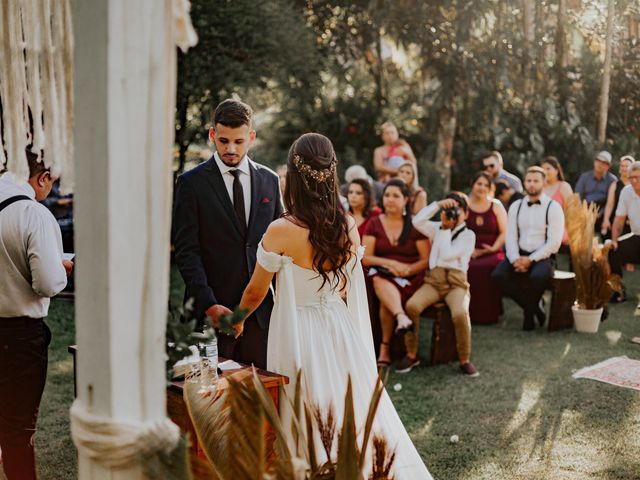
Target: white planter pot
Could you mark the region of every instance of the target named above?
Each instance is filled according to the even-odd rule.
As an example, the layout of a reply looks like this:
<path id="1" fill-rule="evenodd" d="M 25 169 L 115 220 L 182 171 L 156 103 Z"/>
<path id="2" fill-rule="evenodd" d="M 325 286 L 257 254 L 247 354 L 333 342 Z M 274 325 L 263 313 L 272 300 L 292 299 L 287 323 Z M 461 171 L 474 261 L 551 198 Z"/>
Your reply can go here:
<path id="1" fill-rule="evenodd" d="M 571 308 L 573 315 L 575 328 L 577 332 L 590 333 L 597 333 L 602 316 L 603 308 L 595 309 L 582 309 L 574 305 Z"/>

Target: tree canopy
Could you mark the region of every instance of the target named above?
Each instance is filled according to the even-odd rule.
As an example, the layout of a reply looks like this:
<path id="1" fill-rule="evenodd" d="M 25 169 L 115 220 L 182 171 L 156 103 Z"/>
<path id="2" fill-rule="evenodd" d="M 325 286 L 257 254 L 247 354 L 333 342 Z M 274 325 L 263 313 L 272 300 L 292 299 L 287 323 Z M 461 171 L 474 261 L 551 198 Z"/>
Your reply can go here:
<path id="1" fill-rule="evenodd" d="M 606 33 L 607 1 L 543 0 L 447 0 L 435 3 L 418 0 L 372 0 L 348 1 L 312 0 L 251 2 L 244 0 L 209 2 L 193 0 L 192 17 L 200 38 L 199 46 L 180 58 L 176 125 L 178 146 L 185 150 L 190 143 L 203 141 L 211 112 L 219 100 L 236 93 L 258 111 L 258 142 L 254 156 L 262 162 L 274 166 L 285 161 L 285 151 L 296 137 L 306 131 L 319 131 L 333 140 L 342 168 L 358 162 L 370 169 L 373 149 L 380 144 L 378 125 L 391 119 L 417 154 L 422 184 L 436 195 L 450 188 L 466 188 L 471 173 L 479 167 L 478 153 L 491 148 L 502 151 L 508 169 L 522 174 L 527 166 L 547 155 L 558 156 L 570 181 L 590 166 L 596 150 L 606 148 L 616 156 L 639 151 L 640 6 L 632 0 L 617 0 L 615 6 L 607 130 L 604 145 L 596 141 Z"/>

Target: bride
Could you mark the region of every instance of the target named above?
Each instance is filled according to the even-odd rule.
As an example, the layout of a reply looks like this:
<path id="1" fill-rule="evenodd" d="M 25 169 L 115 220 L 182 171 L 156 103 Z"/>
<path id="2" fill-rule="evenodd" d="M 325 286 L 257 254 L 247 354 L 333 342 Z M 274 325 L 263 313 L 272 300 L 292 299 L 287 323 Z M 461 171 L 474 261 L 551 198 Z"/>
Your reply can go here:
<path id="1" fill-rule="evenodd" d="M 319 133 L 307 133 L 296 140 L 289 151 L 284 199 L 286 215 L 270 224 L 258 248 L 256 268 L 241 300 L 240 307 L 251 312 L 259 306 L 270 287 L 274 274 L 277 280 L 275 301 L 270 323 L 267 353 L 267 368 L 295 380 L 297 370 L 302 369 L 301 386 L 302 400 L 325 409 L 332 405 L 337 426 L 341 426 L 348 379 L 351 376 L 357 429 L 361 431 L 366 419 L 369 403 L 378 375 L 376 365 L 361 261 L 362 249 L 355 221 L 347 215 L 340 204 L 336 171 L 336 157 L 330 140 Z M 403 426 L 388 395 L 384 392 L 374 421 L 374 432 L 383 436 L 396 454 L 393 470 L 396 479 L 432 479 Z M 317 453 L 319 462 L 327 459 L 321 447 Z M 288 418 L 292 412 L 283 411 L 283 417 Z M 296 387 L 291 384 L 286 387 L 288 392 Z"/>

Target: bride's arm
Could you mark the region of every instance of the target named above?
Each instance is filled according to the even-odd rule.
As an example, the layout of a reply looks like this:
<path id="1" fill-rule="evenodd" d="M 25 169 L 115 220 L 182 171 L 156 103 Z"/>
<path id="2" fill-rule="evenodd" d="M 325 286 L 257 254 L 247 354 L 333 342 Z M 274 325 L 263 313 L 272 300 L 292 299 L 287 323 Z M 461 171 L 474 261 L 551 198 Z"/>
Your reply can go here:
<path id="1" fill-rule="evenodd" d="M 239 308 L 247 311 L 244 318 L 246 320 L 259 306 L 267 295 L 274 273 L 266 270 L 259 264 L 256 264 L 255 269 L 248 285 L 245 289 L 239 305 Z"/>

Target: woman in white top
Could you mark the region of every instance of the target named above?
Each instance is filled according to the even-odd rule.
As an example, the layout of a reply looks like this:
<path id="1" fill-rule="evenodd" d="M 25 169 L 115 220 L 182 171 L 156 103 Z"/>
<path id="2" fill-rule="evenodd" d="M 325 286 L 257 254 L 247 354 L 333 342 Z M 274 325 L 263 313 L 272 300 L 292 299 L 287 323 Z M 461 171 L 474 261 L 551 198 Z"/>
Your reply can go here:
<path id="1" fill-rule="evenodd" d="M 348 216 L 340 205 L 336 172 L 336 157 L 330 140 L 320 134 L 308 133 L 296 140 L 289 151 L 287 178 L 284 196 L 286 215 L 270 225 L 258 249 L 256 268 L 239 306 L 252 312 L 260 304 L 276 275 L 276 294 L 270 323 L 267 353 L 267 365 L 270 370 L 288 376 L 291 382 L 286 388 L 291 393 L 295 388 L 296 370 L 301 369 L 301 392 L 303 402 L 326 410 L 332 406 L 337 425 L 341 425 L 344 412 L 344 400 L 349 377 L 352 388 L 357 431 L 361 438 L 371 396 L 378 377 L 361 262 L 361 248 L 355 221 Z M 392 470 L 396 479 L 432 479 L 402 424 L 388 395 L 384 391 L 374 422 L 374 431 L 384 436 L 396 455 Z M 282 402 L 282 416 L 287 426 L 292 414 L 287 402 Z M 326 461 L 327 455 L 318 441 L 316 454 L 320 463 Z M 364 472 L 367 479 L 371 468 L 370 463 Z"/>

